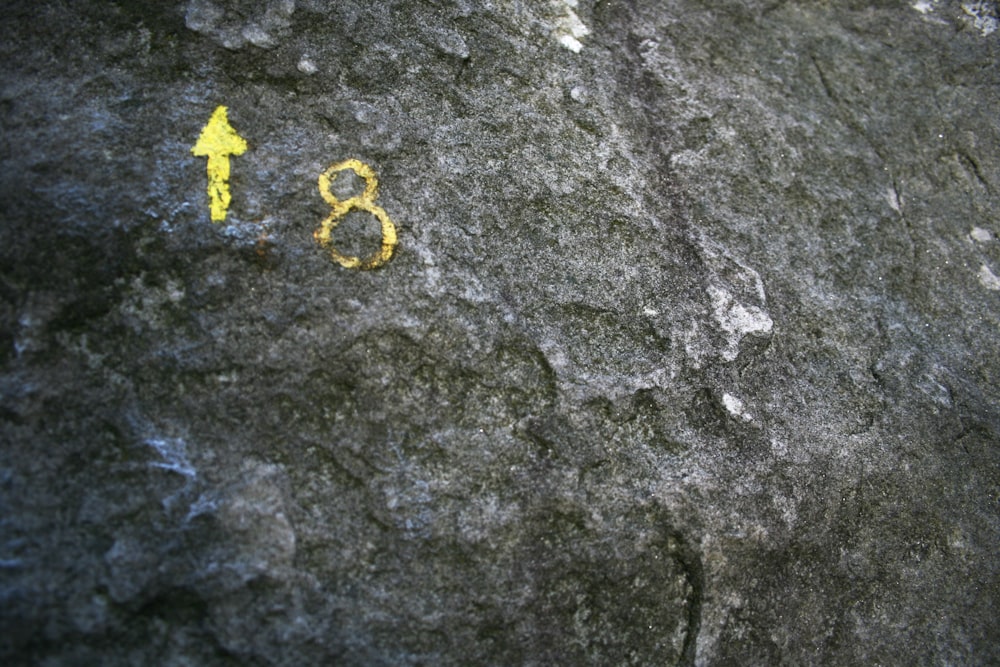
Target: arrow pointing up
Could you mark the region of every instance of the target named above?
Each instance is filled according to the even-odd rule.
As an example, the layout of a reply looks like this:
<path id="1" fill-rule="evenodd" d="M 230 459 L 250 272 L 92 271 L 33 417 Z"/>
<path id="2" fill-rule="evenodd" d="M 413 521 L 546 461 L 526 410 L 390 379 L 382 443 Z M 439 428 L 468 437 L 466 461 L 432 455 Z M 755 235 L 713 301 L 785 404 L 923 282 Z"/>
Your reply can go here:
<path id="1" fill-rule="evenodd" d="M 215 222 L 221 222 L 225 220 L 231 197 L 229 189 L 230 163 L 229 155 L 242 155 L 247 149 L 247 143 L 228 122 L 227 107 L 219 105 L 216 109 L 191 150 L 193 156 L 208 156 L 207 169 L 211 219 Z"/>

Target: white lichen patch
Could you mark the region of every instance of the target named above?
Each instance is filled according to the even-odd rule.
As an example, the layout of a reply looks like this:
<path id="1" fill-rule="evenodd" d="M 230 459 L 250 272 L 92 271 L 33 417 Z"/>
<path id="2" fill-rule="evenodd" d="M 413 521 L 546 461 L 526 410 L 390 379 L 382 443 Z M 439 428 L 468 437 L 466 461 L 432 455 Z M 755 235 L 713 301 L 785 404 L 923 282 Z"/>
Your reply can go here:
<path id="1" fill-rule="evenodd" d="M 993 235 L 989 230 L 976 226 L 971 229 L 969 235 L 972 240 L 981 243 L 986 243 L 993 240 Z"/>
<path id="2" fill-rule="evenodd" d="M 318 68 L 314 61 L 309 57 L 304 55 L 299 61 L 297 65 L 298 72 L 308 75 L 312 75 L 318 72 Z"/>
<path id="3" fill-rule="evenodd" d="M 722 402 L 727 411 L 734 416 L 738 417 L 745 421 L 752 421 L 752 416 L 745 410 L 743 402 L 738 398 L 728 393 L 723 393 L 722 398 Z"/>
<path id="4" fill-rule="evenodd" d="M 886 187 L 886 199 L 891 209 L 897 213 L 901 213 L 901 202 L 897 190 L 891 185 Z"/>
<path id="5" fill-rule="evenodd" d="M 241 32 L 243 38 L 255 46 L 266 49 L 273 48 L 277 43 L 270 33 L 266 31 L 263 27 L 257 24 L 251 24 L 244 27 Z"/>
<path id="6" fill-rule="evenodd" d="M 736 300 L 730 291 L 716 285 L 710 285 L 707 290 L 711 301 L 714 317 L 722 330 L 726 334 L 727 346 L 722 352 L 722 357 L 728 361 L 734 360 L 738 355 L 739 342 L 748 334 L 767 334 L 771 332 L 773 327 L 773 322 L 768 313 L 758 306 L 744 304 Z"/>
<path id="7" fill-rule="evenodd" d="M 983 264 L 978 272 L 978 276 L 980 284 L 987 289 L 995 291 L 1000 291 L 1000 279 L 991 271 L 989 267 Z"/>
<path id="8" fill-rule="evenodd" d="M 561 45 L 577 54 L 584 48 L 580 39 L 590 34 L 590 30 L 582 21 L 577 14 L 578 0 L 554 0 L 559 15 L 556 19 L 553 34 Z"/>
<path id="9" fill-rule="evenodd" d="M 972 19 L 973 25 L 983 36 L 987 36 L 996 31 L 1000 25 L 1000 13 L 995 2 L 983 1 L 978 2 L 968 2 L 962 3 L 962 8 L 966 15 Z"/>
<path id="10" fill-rule="evenodd" d="M 770 337 L 774 324 L 767 310 L 767 300 L 763 282 L 759 273 L 744 262 L 733 256 L 729 249 L 703 236 L 699 241 L 708 272 L 705 288 L 707 303 L 701 303 L 693 317 L 672 327 L 672 335 L 682 344 L 687 355 L 699 368 L 705 359 L 715 357 L 728 362 L 739 357 L 741 341 L 748 335 Z"/>
<path id="11" fill-rule="evenodd" d="M 934 14 L 941 4 L 941 0 L 917 0 L 909 6 L 922 15 L 922 19 L 927 22 L 944 25 L 947 25 L 947 21 L 938 14 Z"/>

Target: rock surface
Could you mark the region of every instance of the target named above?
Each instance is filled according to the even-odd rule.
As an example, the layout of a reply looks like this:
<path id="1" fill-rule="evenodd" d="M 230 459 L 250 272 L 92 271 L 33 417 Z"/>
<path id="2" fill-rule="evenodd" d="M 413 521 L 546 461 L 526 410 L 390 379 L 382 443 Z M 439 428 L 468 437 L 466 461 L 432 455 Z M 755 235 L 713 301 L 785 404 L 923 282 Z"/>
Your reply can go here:
<path id="1" fill-rule="evenodd" d="M 994 664 L 1000 660 L 1000 380 L 1000 36 L 995 2 L 822 3 L 583 0 L 202 0 L 155 2 L 7 2 L 2 33 L 0 232 L 0 658 L 5 664 L 338 665 Z M 311 236 L 330 209 L 315 185 L 321 171 L 352 157 L 378 172 L 378 203 L 397 224 L 400 242 L 391 263 L 372 272 L 340 268 Z M 189 150 L 218 104 L 250 148 L 231 162 L 231 206 L 224 224 L 210 223 L 204 159 Z M 364 256 L 379 248 L 378 223 L 356 210 L 333 232 L 336 247 Z"/>

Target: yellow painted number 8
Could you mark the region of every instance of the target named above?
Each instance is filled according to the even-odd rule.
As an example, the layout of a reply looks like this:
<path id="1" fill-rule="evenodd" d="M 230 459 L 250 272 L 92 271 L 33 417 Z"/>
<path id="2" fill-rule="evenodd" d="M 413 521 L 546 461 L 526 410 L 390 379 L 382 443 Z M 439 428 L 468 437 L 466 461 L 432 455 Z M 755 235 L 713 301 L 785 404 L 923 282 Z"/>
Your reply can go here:
<path id="1" fill-rule="evenodd" d="M 363 270 L 378 268 L 390 260 L 397 244 L 396 228 L 386 212 L 374 202 L 377 197 L 378 183 L 375 173 L 370 166 L 355 159 L 349 159 L 333 165 L 319 176 L 318 183 L 321 196 L 332 208 L 331 214 L 323 220 L 319 229 L 314 232 L 314 238 L 321 246 L 329 250 L 334 261 L 345 267 Z M 354 256 L 342 254 L 333 245 L 331 238 L 332 231 L 348 213 L 353 210 L 370 213 L 378 219 L 381 225 L 381 247 L 377 252 L 364 259 Z M 338 199 L 331 190 L 333 181 L 339 173 L 348 169 L 353 170 L 365 183 L 364 191 L 360 194 L 343 200 Z"/>

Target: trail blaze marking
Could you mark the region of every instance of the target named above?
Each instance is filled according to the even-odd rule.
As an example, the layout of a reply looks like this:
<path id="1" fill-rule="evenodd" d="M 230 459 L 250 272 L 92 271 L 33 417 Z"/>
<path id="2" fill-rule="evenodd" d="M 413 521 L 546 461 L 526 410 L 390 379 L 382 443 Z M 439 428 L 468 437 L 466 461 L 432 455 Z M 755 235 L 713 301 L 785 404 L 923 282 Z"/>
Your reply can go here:
<path id="1" fill-rule="evenodd" d="M 398 243 L 395 225 L 384 210 L 374 202 L 378 195 L 378 182 L 374 170 L 368 165 L 356 159 L 348 159 L 331 166 L 319 176 L 318 183 L 321 196 L 332 208 L 330 215 L 324 219 L 313 235 L 318 244 L 329 251 L 332 259 L 345 268 L 364 270 L 375 269 L 389 262 Z M 246 152 L 248 144 L 229 123 L 227 107 L 220 105 L 215 110 L 202 130 L 196 143 L 190 150 L 193 155 L 207 158 L 208 191 L 211 220 L 217 223 L 225 220 L 231 200 L 229 185 L 230 169 L 230 156 L 238 156 Z M 331 237 L 334 229 L 351 210 L 369 213 L 377 218 L 381 226 L 381 245 L 377 251 L 365 258 L 343 254 L 335 248 Z M 338 174 L 347 170 L 353 170 L 366 184 L 362 193 L 341 200 L 332 192 L 332 185 Z M 266 233 L 259 240 L 258 253 L 266 257 L 267 239 Z"/>
<path id="2" fill-rule="evenodd" d="M 228 122 L 227 107 L 219 105 L 216 109 L 191 150 L 193 156 L 208 156 L 207 167 L 208 182 L 207 191 L 209 196 L 211 220 L 218 223 L 225 220 L 231 197 L 229 189 L 230 163 L 230 155 L 242 155 L 247 149 L 247 143 Z"/>
<path id="3" fill-rule="evenodd" d="M 319 176 L 318 183 L 321 196 L 332 208 L 331 214 L 323 220 L 319 229 L 314 232 L 314 238 L 321 246 L 329 250 L 334 261 L 347 268 L 356 268 L 362 270 L 374 269 L 381 266 L 390 260 L 397 244 L 396 228 L 386 212 L 374 203 L 377 197 L 378 183 L 376 175 L 370 166 L 355 159 L 349 159 L 333 165 Z M 333 230 L 351 209 L 370 213 L 378 219 L 381 225 L 382 236 L 380 249 L 365 259 L 340 253 L 332 244 L 331 235 Z M 365 188 L 362 193 L 342 201 L 335 196 L 330 188 L 337 174 L 348 169 L 352 170 L 365 181 Z"/>

